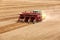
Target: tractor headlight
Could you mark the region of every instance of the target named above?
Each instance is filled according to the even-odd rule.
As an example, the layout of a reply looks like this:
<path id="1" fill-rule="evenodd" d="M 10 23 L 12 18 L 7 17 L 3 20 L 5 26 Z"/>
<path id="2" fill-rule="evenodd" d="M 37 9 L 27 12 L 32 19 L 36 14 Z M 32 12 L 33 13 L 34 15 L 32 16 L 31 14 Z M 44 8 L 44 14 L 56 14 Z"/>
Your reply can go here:
<path id="1" fill-rule="evenodd" d="M 43 10 L 41 11 L 42 15 L 42 19 L 45 19 L 46 17 L 46 12 Z"/>
<path id="2" fill-rule="evenodd" d="M 45 19 L 46 18 L 46 14 L 44 13 L 42 13 L 42 19 Z"/>

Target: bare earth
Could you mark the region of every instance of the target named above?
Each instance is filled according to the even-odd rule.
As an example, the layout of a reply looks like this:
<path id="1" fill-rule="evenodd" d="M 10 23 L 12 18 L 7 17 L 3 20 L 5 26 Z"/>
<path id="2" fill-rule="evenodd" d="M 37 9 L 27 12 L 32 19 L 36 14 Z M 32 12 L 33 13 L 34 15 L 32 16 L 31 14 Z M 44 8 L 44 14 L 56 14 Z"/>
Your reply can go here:
<path id="1" fill-rule="evenodd" d="M 27 2 L 3 2 L 3 0 L 0 4 L 0 40 L 60 40 L 60 3 L 58 2 L 56 2 L 56 4 L 52 3 L 50 4 L 51 3 L 46 4 L 42 3 L 38 3 L 34 2 L 36 3 L 31 2 L 33 3 Z M 46 19 L 41 22 L 34 24 L 20 23 L 16 23 L 17 19 L 19 15 L 19 13 L 21 13 L 23 11 L 27 10 L 26 11 L 38 10 L 42 10 L 44 14 L 45 12 L 47 16 L 46 15 Z M 13 31 L 13 29 L 14 29 L 14 30 Z"/>

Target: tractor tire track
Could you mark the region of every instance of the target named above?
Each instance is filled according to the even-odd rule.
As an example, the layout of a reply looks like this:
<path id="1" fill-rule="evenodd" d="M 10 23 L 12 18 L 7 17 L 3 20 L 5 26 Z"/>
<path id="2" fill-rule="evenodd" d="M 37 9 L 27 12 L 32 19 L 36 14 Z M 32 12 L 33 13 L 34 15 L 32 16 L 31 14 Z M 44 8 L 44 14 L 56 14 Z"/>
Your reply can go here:
<path id="1" fill-rule="evenodd" d="M 26 26 L 31 24 L 25 23 L 23 23 L 19 22 L 21 23 L 16 23 L 4 26 L 5 27 L 0 27 L 0 34 L 13 30 L 18 28 Z"/>

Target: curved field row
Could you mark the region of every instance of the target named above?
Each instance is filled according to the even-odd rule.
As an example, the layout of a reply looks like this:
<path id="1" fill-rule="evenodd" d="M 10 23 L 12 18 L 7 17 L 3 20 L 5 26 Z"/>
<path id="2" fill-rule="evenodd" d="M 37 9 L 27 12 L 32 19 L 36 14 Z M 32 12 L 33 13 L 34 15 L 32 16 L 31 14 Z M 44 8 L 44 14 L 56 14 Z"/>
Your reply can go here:
<path id="1" fill-rule="evenodd" d="M 3 33 L 16 29 L 22 27 L 29 25 L 31 25 L 27 23 L 23 23 L 19 22 L 21 23 L 16 23 L 7 25 L 3 27 L 0 27 L 0 34 Z"/>
<path id="2" fill-rule="evenodd" d="M 0 21 L 7 21 L 11 19 L 17 19 L 19 17 L 7 17 L 9 18 L 4 18 L 0 19 Z"/>

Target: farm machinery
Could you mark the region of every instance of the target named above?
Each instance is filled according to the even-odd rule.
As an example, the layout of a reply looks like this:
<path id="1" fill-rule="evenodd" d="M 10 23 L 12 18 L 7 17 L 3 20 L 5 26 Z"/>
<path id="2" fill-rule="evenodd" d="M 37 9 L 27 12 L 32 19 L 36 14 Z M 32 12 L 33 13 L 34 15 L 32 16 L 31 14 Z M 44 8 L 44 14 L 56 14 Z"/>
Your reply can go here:
<path id="1" fill-rule="evenodd" d="M 19 14 L 19 17 L 17 22 L 25 22 L 29 23 L 32 22 L 33 24 L 37 22 L 39 22 L 43 20 L 42 17 L 42 13 L 40 11 L 36 10 L 35 10 L 31 12 L 25 12 L 27 11 L 23 12 L 21 13 L 23 14 Z"/>

